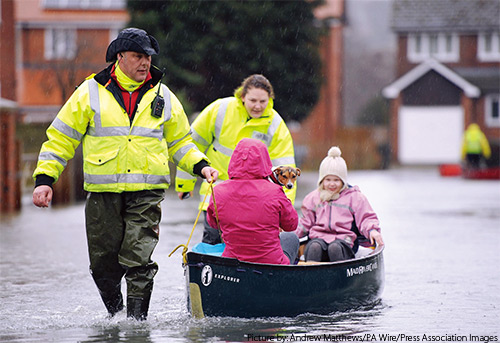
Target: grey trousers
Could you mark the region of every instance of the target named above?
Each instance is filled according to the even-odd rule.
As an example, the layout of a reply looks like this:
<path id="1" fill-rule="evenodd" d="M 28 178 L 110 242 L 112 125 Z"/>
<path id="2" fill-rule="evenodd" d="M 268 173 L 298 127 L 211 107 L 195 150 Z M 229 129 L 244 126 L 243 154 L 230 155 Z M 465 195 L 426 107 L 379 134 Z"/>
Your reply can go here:
<path id="1" fill-rule="evenodd" d="M 304 254 L 306 261 L 315 261 L 319 262 L 323 261 L 330 262 L 340 261 L 350 259 L 355 257 L 354 252 L 348 243 L 342 240 L 336 240 L 328 244 L 322 239 L 318 238 L 314 238 L 307 243 Z"/>
<path id="2" fill-rule="evenodd" d="M 297 236 L 294 232 L 281 232 L 280 235 L 280 243 L 284 253 L 289 259 L 290 260 L 290 264 L 295 264 L 298 255 L 299 245 L 300 245 L 299 240 Z"/>

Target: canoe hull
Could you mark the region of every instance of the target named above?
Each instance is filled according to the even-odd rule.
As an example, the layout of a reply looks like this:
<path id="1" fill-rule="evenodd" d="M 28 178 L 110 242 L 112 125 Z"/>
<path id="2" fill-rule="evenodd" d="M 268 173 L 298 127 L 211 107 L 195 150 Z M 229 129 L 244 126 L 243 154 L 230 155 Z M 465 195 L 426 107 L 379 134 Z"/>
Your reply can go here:
<path id="1" fill-rule="evenodd" d="M 476 169 L 467 169 L 463 170 L 462 174 L 464 178 L 471 179 L 479 179 L 492 180 L 496 180 L 500 179 L 500 167 L 488 167 L 490 168 Z"/>
<path id="2" fill-rule="evenodd" d="M 383 289 L 384 277 L 384 267 L 382 249 L 377 249 L 373 254 L 359 259 L 340 262 L 314 265 L 271 265 L 242 262 L 238 260 L 188 252 L 185 268 L 187 286 L 188 308 L 194 317 L 213 316 L 254 317 L 281 316 L 293 316 L 303 313 L 327 314 L 332 312 L 345 310 L 372 303 L 378 299 Z"/>
<path id="3" fill-rule="evenodd" d="M 494 166 L 472 169 L 474 168 L 464 168 L 459 164 L 444 164 L 439 166 L 440 175 L 445 177 L 452 176 L 461 176 L 467 179 L 480 179 L 493 180 L 500 179 L 500 166 Z"/>

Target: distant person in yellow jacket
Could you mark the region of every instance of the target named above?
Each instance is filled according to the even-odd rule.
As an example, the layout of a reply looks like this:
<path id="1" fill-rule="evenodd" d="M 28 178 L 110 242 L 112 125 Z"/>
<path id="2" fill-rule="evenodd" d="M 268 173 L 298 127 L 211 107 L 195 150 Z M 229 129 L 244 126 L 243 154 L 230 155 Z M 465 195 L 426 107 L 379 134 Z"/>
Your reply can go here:
<path id="1" fill-rule="evenodd" d="M 267 147 L 273 167 L 282 166 L 295 166 L 294 150 L 292 137 L 283 119 L 273 108 L 274 91 L 272 85 L 267 78 L 259 74 L 255 74 L 246 78 L 235 91 L 233 97 L 221 98 L 208 105 L 197 117 L 191 125 L 193 139 L 198 148 L 205 153 L 212 163 L 213 167 L 219 171 L 219 180 L 228 180 L 228 167 L 231 156 L 238 142 L 245 138 L 253 138 L 262 141 Z M 200 190 L 201 200 L 199 208 L 205 211 L 205 228 L 202 241 L 209 244 L 216 244 L 221 242 L 220 235 L 217 229 L 210 227 L 206 220 L 206 211 L 209 201 L 209 195 L 204 203 L 205 194 L 209 191 L 208 183 L 203 182 Z M 196 178 L 177 167 L 176 188 L 180 199 L 192 193 L 196 183 Z M 291 189 L 284 188 L 286 196 L 294 203 L 296 194 L 296 186 Z"/>
<path id="2" fill-rule="evenodd" d="M 127 316 L 139 320 L 146 320 L 153 286 L 153 279 L 159 267 L 151 258 L 159 237 L 161 214 L 161 202 L 170 183 L 169 161 L 174 162 L 190 173 L 211 180 L 216 180 L 218 173 L 204 154 L 198 150 L 192 141 L 188 119 L 179 100 L 161 81 L 163 74 L 159 69 L 151 65 L 151 55 L 159 54 L 159 46 L 156 39 L 143 30 L 135 28 L 128 28 L 121 31 L 108 47 L 106 55 L 107 67 L 96 75 L 89 76 L 75 91 L 61 109 L 47 131 L 48 140 L 42 145 L 34 175 L 35 187 L 33 194 L 33 204 L 38 207 L 48 207 L 52 197 L 52 184 L 56 182 L 78 146 L 82 143 L 83 153 L 84 189 L 89 192 L 85 208 L 85 220 L 91 273 L 109 315 L 113 316 L 124 308 L 121 287 L 122 277 L 127 281 Z"/>
<path id="3" fill-rule="evenodd" d="M 478 124 L 472 122 L 468 127 L 464 134 L 462 149 L 462 160 L 465 160 L 467 168 L 479 168 L 483 158 L 489 159 L 491 155 L 491 149 L 487 139 L 483 132 L 481 130 Z"/>

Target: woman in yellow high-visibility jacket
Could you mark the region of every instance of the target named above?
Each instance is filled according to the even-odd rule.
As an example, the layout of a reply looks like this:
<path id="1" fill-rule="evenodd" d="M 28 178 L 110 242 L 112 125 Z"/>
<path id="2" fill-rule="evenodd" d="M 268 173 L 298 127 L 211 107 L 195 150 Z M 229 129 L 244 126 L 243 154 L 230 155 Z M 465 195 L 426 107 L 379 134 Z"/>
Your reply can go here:
<path id="1" fill-rule="evenodd" d="M 491 158 L 491 149 L 488 141 L 486 137 L 480 128 L 478 124 L 472 122 L 467 128 L 464 134 L 462 148 L 462 160 L 465 160 L 466 164 L 468 168 L 479 168 L 480 166 L 481 160 L 483 157 L 487 159 Z"/>
<path id="2" fill-rule="evenodd" d="M 161 202 L 170 182 L 168 160 L 175 162 L 190 173 L 212 180 L 217 178 L 217 171 L 209 165 L 209 160 L 191 141 L 189 123 L 179 100 L 161 81 L 163 73 L 151 65 L 151 55 L 159 53 L 158 41 L 143 30 L 129 27 L 121 31 L 116 39 L 109 45 L 106 55 L 106 62 L 114 62 L 96 75 L 91 75 L 80 85 L 61 109 L 47 131 L 48 140 L 43 144 L 33 176 L 35 180 L 33 203 L 39 207 L 47 207 L 52 199 L 52 184 L 56 182 L 69 160 L 74 156 L 76 147 L 81 143 L 83 148 L 84 189 L 89 192 L 85 208 L 85 221 L 91 273 L 108 313 L 112 316 L 124 308 L 120 281 L 125 277 L 127 288 L 127 316 L 140 320 L 146 319 L 153 285 L 153 280 L 159 266 L 150 259 L 158 241 L 161 216 Z"/>
<path id="3" fill-rule="evenodd" d="M 294 150 L 292 137 L 283 119 L 273 108 L 274 90 L 268 79 L 258 73 L 246 78 L 235 91 L 234 96 L 216 100 L 204 109 L 197 117 L 191 125 L 193 139 L 198 148 L 205 153 L 212 163 L 213 167 L 219 171 L 219 180 L 228 180 L 227 170 L 231 156 L 238 142 L 244 138 L 255 138 L 266 144 L 273 166 L 295 166 Z M 177 168 L 176 183 L 176 189 L 180 198 L 192 192 L 197 180 L 181 168 Z M 219 231 L 209 226 L 205 218 L 205 228 L 202 241 L 211 244 L 216 244 L 221 242 Z M 206 212 L 209 201 L 209 196 L 204 203 L 205 194 L 209 191 L 207 182 L 203 182 L 200 188 L 201 201 L 199 207 Z M 296 186 L 291 189 L 283 188 L 286 194 L 293 204 L 296 194 Z"/>

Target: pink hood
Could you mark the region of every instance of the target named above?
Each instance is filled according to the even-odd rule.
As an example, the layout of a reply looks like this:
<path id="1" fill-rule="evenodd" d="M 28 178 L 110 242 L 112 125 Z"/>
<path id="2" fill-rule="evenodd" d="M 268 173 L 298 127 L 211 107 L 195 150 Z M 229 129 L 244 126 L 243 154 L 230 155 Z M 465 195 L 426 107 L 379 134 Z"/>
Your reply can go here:
<path id="1" fill-rule="evenodd" d="M 272 165 L 266 145 L 259 140 L 248 138 L 243 138 L 237 145 L 230 160 L 228 168 L 228 174 L 230 179 L 260 179 L 268 177 L 272 172 Z"/>
<path id="2" fill-rule="evenodd" d="M 298 215 L 292 204 L 285 194 L 282 187 L 266 179 L 271 173 L 271 161 L 265 144 L 257 140 L 247 138 L 240 141 L 237 145 L 230 160 L 228 172 L 230 179 L 219 184 L 214 187 L 214 195 L 210 200 L 207 212 L 207 221 L 214 229 L 219 224 L 226 247 L 222 256 L 236 258 L 242 261 L 277 264 L 290 264 L 288 257 L 284 254 L 280 244 L 280 228 L 286 231 L 295 231 L 298 221 Z M 214 197 L 217 205 L 217 213 L 214 206 Z M 219 221 L 215 220 L 218 215 Z"/>

